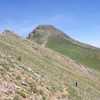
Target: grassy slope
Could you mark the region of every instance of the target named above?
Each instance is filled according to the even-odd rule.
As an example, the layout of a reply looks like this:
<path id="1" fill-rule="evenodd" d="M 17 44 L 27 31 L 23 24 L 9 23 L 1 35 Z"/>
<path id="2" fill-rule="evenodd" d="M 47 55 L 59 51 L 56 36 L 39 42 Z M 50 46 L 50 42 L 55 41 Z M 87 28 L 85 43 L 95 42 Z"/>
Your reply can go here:
<path id="1" fill-rule="evenodd" d="M 22 39 L 11 36 L 9 37 L 0 37 L 0 79 L 2 83 L 2 85 L 4 81 L 8 82 L 8 87 L 10 79 L 12 84 L 13 83 L 20 88 L 15 88 L 15 95 L 14 93 L 12 97 L 11 94 L 3 94 L 3 92 L 0 94 L 5 97 L 8 95 L 13 98 L 13 96 L 21 98 L 21 99 L 18 100 L 24 100 L 26 97 L 29 100 L 30 96 L 32 96 L 35 94 L 39 96 L 39 94 L 42 95 L 43 99 L 41 100 L 50 100 L 46 98 L 49 96 L 46 94 L 49 94 L 52 92 L 58 93 L 58 96 L 63 96 L 63 98 L 67 96 L 69 97 L 69 100 L 99 100 L 100 96 L 100 92 L 99 79 L 100 74 L 93 70 L 93 73 L 90 73 L 86 71 L 88 69 L 82 70 L 81 71 L 81 66 L 76 64 L 75 63 L 75 62 L 68 58 L 58 53 L 48 49 L 40 47 L 40 46 L 30 41 L 26 40 L 22 40 Z M 56 91 L 60 91 L 63 92 L 63 89 L 65 89 L 67 88 L 68 95 L 59 93 Z M 75 86 L 75 81 L 77 80 L 79 85 L 77 89 Z M 21 83 L 24 79 L 27 85 L 23 86 Z M 41 90 L 36 89 L 40 86 L 42 87 L 42 90 Z M 43 82 L 43 85 L 42 86 L 40 81 L 39 83 L 39 80 Z M 38 76 L 40 76 L 40 79 L 37 81 Z M 21 59 L 19 62 L 18 58 L 21 57 Z M 90 68 L 89 70 L 92 72 L 92 71 Z M 36 77 L 36 73 L 38 74 Z M 50 93 L 47 92 L 48 90 Z M 53 100 L 55 99 L 50 99 Z M 35 89 L 35 93 L 34 91 Z"/>
<path id="2" fill-rule="evenodd" d="M 66 39 L 60 39 L 56 37 L 52 37 L 50 38 L 49 39 L 47 44 L 47 48 L 48 47 L 65 55 L 70 57 L 78 62 L 88 66 L 89 67 L 96 69 L 99 69 L 100 71 L 100 49 L 93 49 L 82 46 L 84 44 L 80 44 L 78 45 L 73 43 Z"/>

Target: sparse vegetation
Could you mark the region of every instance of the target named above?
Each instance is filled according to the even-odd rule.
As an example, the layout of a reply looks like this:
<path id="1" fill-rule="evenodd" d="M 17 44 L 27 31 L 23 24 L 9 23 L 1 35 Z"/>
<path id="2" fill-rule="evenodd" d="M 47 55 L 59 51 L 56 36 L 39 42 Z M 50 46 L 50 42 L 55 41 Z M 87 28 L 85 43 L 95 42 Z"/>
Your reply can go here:
<path id="1" fill-rule="evenodd" d="M 16 80 L 21 80 L 21 76 L 19 74 L 17 77 L 16 75 Z"/>
<path id="2" fill-rule="evenodd" d="M 20 100 L 19 96 L 18 95 L 14 95 L 16 96 L 12 99 L 15 100 Z"/>
<path id="3" fill-rule="evenodd" d="M 18 61 L 21 61 L 22 59 L 20 55 L 18 58 Z"/>
<path id="4" fill-rule="evenodd" d="M 90 56 L 92 56 L 88 59 L 93 58 L 91 61 L 96 57 L 92 54 L 93 50 L 89 52 L 90 48 L 88 50 L 84 48 L 84 50 L 79 47 L 73 47 L 74 44 L 71 44 L 67 43 L 67 46 L 65 41 L 64 44 L 60 45 L 61 41 L 55 40 L 58 44 L 52 42 L 54 44 L 48 44 L 51 45 L 54 50 L 54 46 L 57 50 L 54 51 L 50 49 L 41 46 L 37 44 L 32 41 L 26 39 L 24 40 L 20 38 L 13 35 L 9 35 L 11 36 L 0 36 L 0 100 L 5 100 L 10 98 L 12 100 L 23 100 L 27 99 L 28 100 L 36 98 L 39 100 L 42 98 L 42 100 L 50 100 L 48 99 L 54 100 L 55 97 L 58 100 L 63 98 L 63 99 L 67 100 L 67 98 L 69 98 L 68 100 L 99 100 L 100 98 L 100 84 L 99 86 L 100 80 L 100 74 L 98 70 L 92 69 L 89 66 L 88 68 L 80 65 L 80 64 L 75 61 L 71 59 L 67 56 L 66 52 L 71 56 L 81 60 L 79 56 L 84 58 L 82 52 L 88 54 L 87 59 L 89 55 Z M 78 81 L 78 85 L 76 88 L 75 83 L 76 79 Z M 64 56 L 62 53 L 55 52 L 58 50 L 58 46 L 59 48 L 59 52 L 63 52 Z M 71 50 L 63 48 L 65 47 L 72 48 L 70 49 Z M 74 56 L 71 52 L 75 53 Z M 87 61 L 87 62 L 91 63 L 88 61 Z M 57 45 L 59 44 L 60 46 Z M 38 49 L 33 49 L 36 48 Z M 98 53 L 96 56 L 97 57 Z M 92 61 L 91 64 L 93 63 Z"/>
<path id="5" fill-rule="evenodd" d="M 28 97 L 27 96 L 27 94 L 25 90 L 21 90 L 17 91 L 18 94 L 24 98 Z"/>

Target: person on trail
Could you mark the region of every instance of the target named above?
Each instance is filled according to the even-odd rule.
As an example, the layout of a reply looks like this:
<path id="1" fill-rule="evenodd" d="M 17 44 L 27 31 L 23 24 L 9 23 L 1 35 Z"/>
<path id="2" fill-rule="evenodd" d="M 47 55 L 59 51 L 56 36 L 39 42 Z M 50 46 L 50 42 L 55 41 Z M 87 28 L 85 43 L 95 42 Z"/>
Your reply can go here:
<path id="1" fill-rule="evenodd" d="M 77 88 L 78 85 L 77 81 L 76 81 L 75 85 Z"/>

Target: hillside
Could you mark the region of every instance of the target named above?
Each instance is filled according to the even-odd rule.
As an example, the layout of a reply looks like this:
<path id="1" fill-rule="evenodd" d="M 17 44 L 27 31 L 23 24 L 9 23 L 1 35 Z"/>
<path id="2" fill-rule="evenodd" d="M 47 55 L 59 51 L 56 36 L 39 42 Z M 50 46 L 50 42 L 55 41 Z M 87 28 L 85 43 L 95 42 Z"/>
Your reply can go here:
<path id="1" fill-rule="evenodd" d="M 78 63 L 80 63 L 84 65 L 95 69 L 100 70 L 100 49 L 86 44 L 80 42 L 75 40 L 68 36 L 63 32 L 53 26 L 49 25 L 40 25 L 29 34 L 28 39 L 30 39 L 44 46 L 56 51 L 69 57 L 74 60 Z"/>
<path id="2" fill-rule="evenodd" d="M 30 40 L 20 38 L 20 37 L 15 35 L 13 32 L 9 31 L 10 33 L 9 35 L 7 30 L 1 34 L 0 35 L 0 100 L 99 100 L 100 98 L 100 74 L 97 70 L 88 68 L 73 60 L 68 57 L 63 55 L 58 52 L 52 50 L 43 46 L 39 45 L 34 42 Z M 76 83 L 77 81 L 77 85 L 76 87 Z"/>

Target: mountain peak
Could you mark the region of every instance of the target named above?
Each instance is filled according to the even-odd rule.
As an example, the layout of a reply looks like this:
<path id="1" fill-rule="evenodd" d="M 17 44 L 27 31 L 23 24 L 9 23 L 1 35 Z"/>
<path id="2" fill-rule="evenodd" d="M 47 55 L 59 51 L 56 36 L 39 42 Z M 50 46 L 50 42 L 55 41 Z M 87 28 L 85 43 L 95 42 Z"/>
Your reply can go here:
<path id="1" fill-rule="evenodd" d="M 46 29 L 50 28 L 54 28 L 54 26 L 52 25 L 38 25 L 37 28 L 42 28 Z"/>
<path id="2" fill-rule="evenodd" d="M 43 33 L 41 34 L 48 33 L 46 34 L 57 35 L 59 34 L 60 35 L 65 35 L 65 33 L 60 30 L 54 26 L 52 25 L 39 25 L 34 29 L 33 30 L 31 33 L 34 33 L 38 31 Z M 67 36 L 68 35 L 66 35 L 66 36 Z"/>
<path id="3" fill-rule="evenodd" d="M 46 40 L 47 42 L 49 38 L 53 37 L 61 39 L 64 39 L 66 37 L 67 38 L 71 38 L 68 36 L 63 32 L 54 26 L 52 25 L 40 25 L 38 26 L 29 34 L 28 39 L 34 40 L 36 42 L 40 44 L 44 44 L 44 41 L 46 44 Z"/>
<path id="4" fill-rule="evenodd" d="M 47 31 L 45 30 L 52 31 L 57 31 L 57 30 L 61 31 L 54 26 L 52 25 L 39 25 L 35 28 L 38 29 L 39 31 L 39 29 L 43 30 Z"/>

